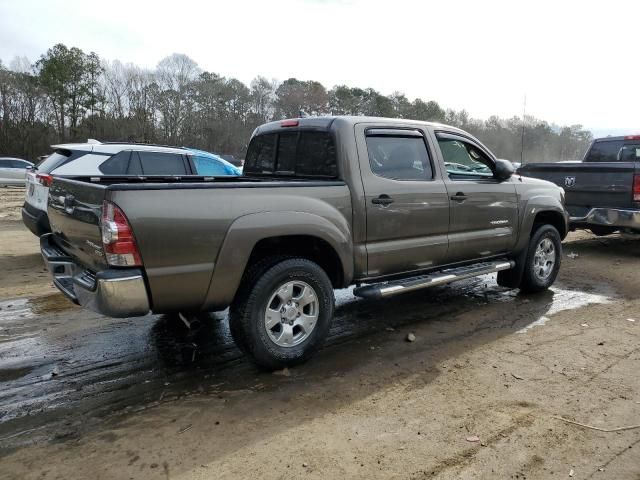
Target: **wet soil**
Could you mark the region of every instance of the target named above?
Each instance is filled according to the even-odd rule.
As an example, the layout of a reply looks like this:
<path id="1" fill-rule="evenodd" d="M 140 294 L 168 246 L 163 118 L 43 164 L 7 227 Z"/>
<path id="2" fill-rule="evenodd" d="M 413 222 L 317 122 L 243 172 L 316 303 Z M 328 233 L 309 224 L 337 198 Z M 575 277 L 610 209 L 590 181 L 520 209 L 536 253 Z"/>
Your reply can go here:
<path id="1" fill-rule="evenodd" d="M 640 479 L 640 428 L 607 433 L 564 422 L 559 417 L 607 429 L 640 424 L 640 240 L 573 233 L 567 240 L 560 279 L 551 291 L 532 296 L 500 288 L 490 276 L 381 301 L 354 299 L 349 290 L 337 291 L 336 317 L 325 348 L 307 364 L 276 374 L 259 372 L 231 342 L 225 312 L 200 316 L 189 329 L 174 316 L 159 316 L 114 320 L 72 306 L 43 278 L 36 238 L 14 219 L 0 189 L 0 478 L 173 478 L 567 478 Z M 417 337 L 413 343 L 405 340 L 410 331 Z"/>

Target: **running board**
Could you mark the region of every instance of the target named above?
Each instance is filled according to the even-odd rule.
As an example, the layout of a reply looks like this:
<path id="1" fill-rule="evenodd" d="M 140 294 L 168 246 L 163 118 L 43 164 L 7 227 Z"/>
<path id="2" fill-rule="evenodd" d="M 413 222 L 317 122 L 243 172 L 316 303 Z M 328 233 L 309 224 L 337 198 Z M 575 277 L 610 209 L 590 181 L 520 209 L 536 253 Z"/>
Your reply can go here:
<path id="1" fill-rule="evenodd" d="M 429 274 L 406 278 L 398 280 L 375 284 L 365 285 L 354 289 L 353 295 L 363 298 L 372 298 L 376 299 L 389 297 L 395 295 L 435 286 L 441 285 L 464 279 L 481 275 L 488 274 L 510 269 L 515 266 L 515 262 L 511 260 L 501 260 L 495 261 L 478 263 L 466 266 L 451 268 L 435 272 Z"/>

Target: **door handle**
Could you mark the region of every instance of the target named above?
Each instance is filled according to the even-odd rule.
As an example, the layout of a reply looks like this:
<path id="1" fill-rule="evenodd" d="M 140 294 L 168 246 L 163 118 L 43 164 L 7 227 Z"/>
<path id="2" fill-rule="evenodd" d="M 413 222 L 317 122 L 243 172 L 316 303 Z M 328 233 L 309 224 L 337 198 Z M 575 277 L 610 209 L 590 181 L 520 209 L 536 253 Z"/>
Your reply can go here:
<path id="1" fill-rule="evenodd" d="M 381 194 L 380 196 L 371 200 L 372 203 L 378 205 L 386 206 L 394 202 L 394 201 L 390 196 L 385 194 Z"/>
<path id="2" fill-rule="evenodd" d="M 456 194 L 450 197 L 452 201 L 453 200 L 459 202 L 464 202 L 468 197 L 462 192 L 457 192 Z"/>

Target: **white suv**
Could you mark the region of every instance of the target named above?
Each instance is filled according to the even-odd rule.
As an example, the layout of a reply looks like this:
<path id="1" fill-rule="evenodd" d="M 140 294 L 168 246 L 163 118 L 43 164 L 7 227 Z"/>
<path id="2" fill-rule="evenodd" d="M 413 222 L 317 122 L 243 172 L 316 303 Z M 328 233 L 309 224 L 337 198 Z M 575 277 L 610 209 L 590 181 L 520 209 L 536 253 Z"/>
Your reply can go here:
<path id="1" fill-rule="evenodd" d="M 35 168 L 27 172 L 25 201 L 22 211 L 23 223 L 37 236 L 51 231 L 47 215 L 48 192 L 54 176 L 175 176 L 202 175 L 206 176 L 241 175 L 241 170 L 217 155 L 208 152 L 182 147 L 172 147 L 142 144 L 114 143 L 102 143 L 91 139 L 86 143 L 53 145 L 54 152 Z"/>

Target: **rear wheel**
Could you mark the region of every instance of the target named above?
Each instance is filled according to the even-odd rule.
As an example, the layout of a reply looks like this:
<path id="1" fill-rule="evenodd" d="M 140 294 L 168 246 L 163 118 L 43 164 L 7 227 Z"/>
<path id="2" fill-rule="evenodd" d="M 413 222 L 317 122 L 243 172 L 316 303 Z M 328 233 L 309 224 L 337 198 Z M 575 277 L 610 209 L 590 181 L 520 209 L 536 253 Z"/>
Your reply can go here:
<path id="1" fill-rule="evenodd" d="M 230 328 L 235 341 L 261 367 L 267 369 L 275 369 L 293 365 L 307 360 L 321 345 L 328 333 L 333 315 L 334 305 L 333 287 L 326 273 L 315 263 L 303 258 L 290 258 L 268 266 L 244 284 L 245 292 L 239 297 L 230 310 Z"/>
<path id="2" fill-rule="evenodd" d="M 522 281 L 520 289 L 527 292 L 535 292 L 544 290 L 548 288 L 554 283 L 560 269 L 562 254 L 562 248 L 560 236 L 556 228 L 550 225 L 541 225 L 533 234 L 531 238 L 526 258 Z"/>

